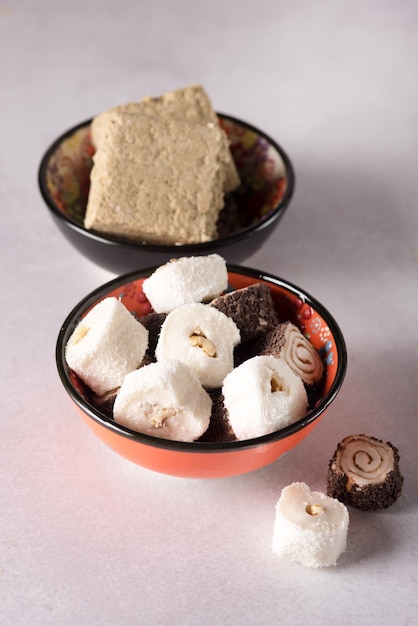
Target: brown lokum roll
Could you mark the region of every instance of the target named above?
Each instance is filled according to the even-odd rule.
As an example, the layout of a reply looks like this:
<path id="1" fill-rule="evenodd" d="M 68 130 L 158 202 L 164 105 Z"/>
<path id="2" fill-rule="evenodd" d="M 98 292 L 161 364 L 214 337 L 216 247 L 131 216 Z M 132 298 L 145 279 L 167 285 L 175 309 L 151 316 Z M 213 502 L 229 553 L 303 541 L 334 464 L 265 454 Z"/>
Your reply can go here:
<path id="1" fill-rule="evenodd" d="M 362 434 L 345 437 L 339 444 L 329 464 L 327 492 L 329 496 L 336 498 L 345 504 L 364 510 L 372 510 L 385 509 L 395 503 L 401 493 L 403 482 L 403 478 L 399 466 L 399 451 L 392 443 Z"/>
<path id="2" fill-rule="evenodd" d="M 166 313 L 160 313 L 152 312 L 140 318 L 141 323 L 148 331 L 148 346 L 147 353 L 153 360 L 155 356 L 155 349 L 157 344 L 160 331 L 163 323 L 166 317 Z"/>
<path id="3" fill-rule="evenodd" d="M 224 405 L 224 400 L 221 388 L 210 390 L 208 392 L 212 400 L 212 411 L 209 426 L 206 432 L 200 437 L 199 442 L 211 442 L 215 443 L 235 441 L 237 440 L 230 424 L 227 411 Z"/>
<path id="4" fill-rule="evenodd" d="M 283 358 L 295 374 L 299 376 L 305 384 L 311 386 L 320 381 L 323 374 L 323 364 L 319 354 L 309 341 L 293 323 L 289 322 L 285 322 L 278 325 L 259 341 L 257 350 L 259 355 L 271 355 L 277 358 Z"/>
<path id="5" fill-rule="evenodd" d="M 270 287 L 264 283 L 256 283 L 247 287 L 226 293 L 217 297 L 209 303 L 216 308 L 229 317 L 233 319 L 240 331 L 242 343 L 263 336 L 280 322 L 272 298 Z"/>

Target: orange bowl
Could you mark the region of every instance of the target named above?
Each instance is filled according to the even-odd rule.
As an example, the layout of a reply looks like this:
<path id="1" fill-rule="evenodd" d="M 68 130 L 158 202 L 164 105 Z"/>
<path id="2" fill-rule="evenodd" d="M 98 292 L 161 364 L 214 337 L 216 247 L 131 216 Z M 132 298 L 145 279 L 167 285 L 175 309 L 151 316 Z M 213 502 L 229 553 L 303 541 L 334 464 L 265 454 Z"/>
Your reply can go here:
<path id="1" fill-rule="evenodd" d="M 279 278 L 260 271 L 239 266 L 228 265 L 229 285 L 234 289 L 246 287 L 257 282 L 267 283 L 271 289 L 274 302 L 281 320 L 289 320 L 296 324 L 322 356 L 325 372 L 324 381 L 311 403 L 307 414 L 301 419 L 287 427 L 273 433 L 249 440 L 220 443 L 187 443 L 157 438 L 136 432 L 118 424 L 91 404 L 83 382 L 70 370 L 65 361 L 65 346 L 75 327 L 83 316 L 102 299 L 109 296 L 118 297 L 130 311 L 139 318 L 149 312 L 150 307 L 142 290 L 142 281 L 157 268 L 133 272 L 114 279 L 95 290 L 78 303 L 65 320 L 59 333 L 56 346 L 56 361 L 58 372 L 65 389 L 88 426 L 108 446 L 127 459 L 147 469 L 174 476 L 192 478 L 217 478 L 243 474 L 256 470 L 271 463 L 300 443 L 314 428 L 341 388 L 347 367 L 347 357 L 344 339 L 338 324 L 324 306 L 300 288 Z"/>

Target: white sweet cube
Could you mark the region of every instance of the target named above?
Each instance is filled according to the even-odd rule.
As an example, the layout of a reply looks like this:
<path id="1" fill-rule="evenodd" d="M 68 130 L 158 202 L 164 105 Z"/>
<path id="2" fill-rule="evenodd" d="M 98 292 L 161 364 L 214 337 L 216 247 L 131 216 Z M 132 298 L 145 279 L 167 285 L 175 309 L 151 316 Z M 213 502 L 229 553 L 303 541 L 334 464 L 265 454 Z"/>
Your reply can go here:
<path id="1" fill-rule="evenodd" d="M 311 491 L 305 483 L 295 482 L 283 489 L 279 500 L 277 504 L 272 547 L 273 552 L 278 555 L 314 568 L 335 565 L 339 556 L 345 551 L 346 547 L 349 518 L 347 507 L 337 500 L 317 491 Z"/>
<path id="2" fill-rule="evenodd" d="M 154 273 L 143 282 L 143 291 L 156 312 L 161 313 L 167 313 L 182 305 L 197 302 L 201 302 L 210 300 L 222 293 L 228 286 L 228 274 L 225 260 L 219 255 L 213 254 L 208 256 L 185 257 L 174 259 L 156 269 Z"/>
<path id="3" fill-rule="evenodd" d="M 170 360 L 163 362 L 153 363 L 127 374 L 116 398 L 113 411 L 115 420 L 120 424 L 133 430 L 160 438 L 190 442 L 199 438 L 208 429 L 211 412 L 212 401 L 194 373 L 188 366 L 177 360 Z"/>
<path id="4" fill-rule="evenodd" d="M 97 304 L 78 324 L 67 343 L 65 354 L 66 361 L 69 367 L 99 396 L 119 387 L 127 373 L 138 368 L 144 357 L 148 344 L 148 331 L 127 309 L 117 298 L 109 297 Z"/>

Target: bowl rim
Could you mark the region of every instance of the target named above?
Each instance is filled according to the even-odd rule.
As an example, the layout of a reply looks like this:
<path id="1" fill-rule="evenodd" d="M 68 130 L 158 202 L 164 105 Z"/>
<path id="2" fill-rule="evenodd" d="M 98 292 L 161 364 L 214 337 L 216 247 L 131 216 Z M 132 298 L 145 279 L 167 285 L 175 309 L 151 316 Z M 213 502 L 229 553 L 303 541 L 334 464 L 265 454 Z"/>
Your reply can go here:
<path id="1" fill-rule="evenodd" d="M 285 192 L 280 202 L 276 204 L 275 208 L 257 222 L 225 237 L 199 243 L 184 244 L 180 246 L 173 244 L 168 245 L 154 244 L 143 242 L 130 242 L 122 238 L 104 234 L 97 231 L 85 229 L 83 225 L 60 211 L 52 199 L 46 181 L 46 175 L 49 159 L 63 141 L 80 129 L 90 126 L 93 118 L 88 119 L 72 127 L 57 137 L 47 149 L 41 159 L 38 171 L 38 185 L 42 198 L 53 215 L 70 228 L 83 236 L 106 245 L 121 247 L 127 250 L 158 252 L 178 254 L 180 248 L 185 255 L 195 252 L 203 253 L 215 247 L 222 248 L 245 239 L 267 228 L 282 216 L 289 204 L 294 192 L 295 182 L 295 175 L 293 166 L 286 152 L 276 141 L 263 131 L 251 124 L 240 119 L 220 112 L 216 112 L 219 118 L 238 124 L 264 138 L 278 153 L 283 161 L 286 173 L 287 183 Z"/>
<path id="2" fill-rule="evenodd" d="M 73 386 L 69 377 L 70 369 L 65 362 L 65 345 L 81 315 L 98 300 L 117 287 L 141 278 L 147 277 L 157 268 L 153 267 L 133 271 L 119 276 L 105 283 L 82 298 L 67 316 L 60 329 L 56 344 L 55 356 L 58 373 L 65 390 L 78 407 L 91 419 L 114 433 L 143 444 L 167 450 L 199 453 L 235 451 L 257 447 L 279 441 L 295 434 L 317 420 L 333 401 L 341 388 L 347 369 L 347 352 L 344 337 L 338 324 L 328 310 L 315 298 L 294 284 L 267 272 L 240 265 L 227 264 L 228 273 L 233 273 L 269 282 L 292 293 L 314 309 L 324 320 L 332 333 L 338 355 L 338 363 L 335 378 L 326 396 L 319 401 L 317 405 L 302 418 L 289 426 L 269 434 L 250 439 L 230 442 L 183 442 L 159 438 L 137 432 L 121 425 L 106 416 L 85 400 Z"/>

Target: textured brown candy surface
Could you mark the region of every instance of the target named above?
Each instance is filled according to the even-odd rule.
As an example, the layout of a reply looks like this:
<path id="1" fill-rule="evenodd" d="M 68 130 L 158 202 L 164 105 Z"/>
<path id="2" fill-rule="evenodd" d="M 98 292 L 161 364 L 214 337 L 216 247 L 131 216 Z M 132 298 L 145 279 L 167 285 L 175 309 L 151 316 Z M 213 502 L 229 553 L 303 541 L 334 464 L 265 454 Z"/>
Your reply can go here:
<path id="1" fill-rule="evenodd" d="M 223 442 L 236 441 L 237 439 L 230 425 L 227 412 L 224 406 L 223 397 L 221 389 L 217 389 L 208 391 L 213 403 L 212 406 L 212 412 L 208 429 L 201 437 L 198 441 L 203 442 L 213 442 L 218 443 Z"/>
<path id="2" fill-rule="evenodd" d="M 323 364 L 319 354 L 309 341 L 295 325 L 288 321 L 278 325 L 260 340 L 257 347 L 258 354 L 263 355 L 272 355 L 278 358 L 283 358 L 295 374 L 299 376 L 305 384 L 311 386 L 318 383 L 321 379 L 323 375 Z"/>
<path id="3" fill-rule="evenodd" d="M 240 330 L 242 343 L 264 335 L 271 330 L 280 322 L 273 302 L 270 287 L 264 283 L 256 283 L 245 288 L 236 290 L 222 295 L 213 300 L 210 305 L 216 308 L 232 319 Z"/>
<path id="4" fill-rule="evenodd" d="M 399 451 L 392 443 L 383 441 L 374 437 L 370 437 L 362 434 L 347 437 L 340 442 L 329 464 L 327 494 L 332 497 L 336 498 L 345 504 L 364 510 L 373 510 L 384 509 L 394 504 L 401 494 L 403 479 L 399 466 Z"/>
<path id="5" fill-rule="evenodd" d="M 155 355 L 155 349 L 157 344 L 160 331 L 162 325 L 166 317 L 166 313 L 160 313 L 152 312 L 142 317 L 141 317 L 140 321 L 144 327 L 149 331 L 148 340 L 148 347 L 147 352 L 152 359 Z"/>

